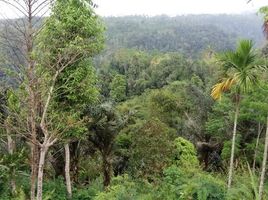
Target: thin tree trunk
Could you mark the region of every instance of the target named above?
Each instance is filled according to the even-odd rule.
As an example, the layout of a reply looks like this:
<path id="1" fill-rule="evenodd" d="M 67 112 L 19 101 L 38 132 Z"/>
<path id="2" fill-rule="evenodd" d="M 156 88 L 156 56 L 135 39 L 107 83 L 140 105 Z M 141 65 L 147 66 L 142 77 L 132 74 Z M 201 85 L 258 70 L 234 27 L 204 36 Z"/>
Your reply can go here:
<path id="1" fill-rule="evenodd" d="M 12 155 L 14 151 L 14 142 L 11 136 L 9 135 L 7 135 L 7 139 L 8 143 L 7 142 L 8 146 L 8 153 Z"/>
<path id="2" fill-rule="evenodd" d="M 48 147 L 45 145 L 43 145 L 40 150 L 40 155 L 38 171 L 38 175 L 37 190 L 37 200 L 42 200 L 42 196 L 43 180 L 43 173 L 45 161 L 45 157 Z"/>
<path id="3" fill-rule="evenodd" d="M 228 191 L 231 187 L 233 175 L 234 161 L 235 145 L 236 139 L 237 123 L 239 112 L 239 104 L 237 101 L 236 106 L 235 112 L 234 125 L 233 130 L 232 145 L 230 161 L 229 173 L 228 178 L 228 187 L 227 185 Z"/>
<path id="4" fill-rule="evenodd" d="M 65 177 L 67 190 L 69 199 L 73 198 L 72 197 L 72 188 L 71 184 L 70 171 L 70 152 L 69 143 L 65 143 L 67 144 L 64 144 L 65 154 Z"/>
<path id="5" fill-rule="evenodd" d="M 7 131 L 8 135 L 7 134 L 7 139 L 8 153 L 12 155 L 14 152 L 14 142 L 12 138 L 9 134 L 9 131 Z M 15 194 L 16 192 L 16 185 L 15 176 L 15 172 L 14 170 L 10 173 L 12 173 L 11 176 L 10 184 L 11 186 L 12 193 Z"/>
<path id="6" fill-rule="evenodd" d="M 36 180 L 38 173 L 38 160 L 39 156 L 38 145 L 34 144 L 32 144 L 31 149 L 31 200 L 35 200 L 36 184 Z"/>
<path id="7" fill-rule="evenodd" d="M 103 184 L 105 188 L 110 185 L 111 179 L 111 165 L 108 159 L 108 156 L 107 155 L 103 155 Z"/>
<path id="8" fill-rule="evenodd" d="M 72 182 L 78 183 L 79 167 L 79 151 L 80 141 L 75 141 L 69 144 L 70 148 L 70 157 L 71 161 L 70 166 L 72 173 L 73 177 L 72 175 Z"/>
<path id="9" fill-rule="evenodd" d="M 258 134 L 256 143 L 254 153 L 254 154 L 253 164 L 252 169 L 254 175 L 255 173 L 256 159 L 258 150 L 259 140 L 261 134 L 261 130 L 260 121 L 258 124 Z"/>
<path id="10" fill-rule="evenodd" d="M 260 180 L 259 191 L 259 198 L 262 199 L 263 194 L 264 182 L 266 169 L 267 159 L 268 142 L 268 115 L 267 117 L 266 132 L 265 140 L 265 144 L 263 156 L 262 168 Z"/>
<path id="11" fill-rule="evenodd" d="M 29 93 L 29 118 L 31 138 L 32 142 L 31 151 L 31 200 L 35 200 L 36 180 L 38 172 L 38 147 L 37 142 L 36 119 L 37 114 L 36 111 L 36 92 L 35 87 L 37 87 L 36 81 L 35 78 L 35 73 L 34 71 L 35 65 L 34 61 L 32 57 L 33 45 L 34 40 L 33 38 L 32 11 L 31 1 L 28 1 L 28 11 L 27 22 L 28 24 L 25 31 L 26 47 L 27 58 L 28 66 L 28 70 L 27 77 L 29 81 L 28 91 Z"/>

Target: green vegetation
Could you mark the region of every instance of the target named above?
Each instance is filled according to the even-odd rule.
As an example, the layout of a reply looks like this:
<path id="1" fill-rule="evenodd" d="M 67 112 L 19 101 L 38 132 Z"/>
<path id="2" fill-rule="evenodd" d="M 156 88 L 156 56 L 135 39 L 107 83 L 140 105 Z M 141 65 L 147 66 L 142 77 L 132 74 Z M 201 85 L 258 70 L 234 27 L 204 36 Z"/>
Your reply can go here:
<path id="1" fill-rule="evenodd" d="M 115 49 L 126 48 L 134 48 L 139 50 L 152 51 L 156 50 L 163 52 L 178 52 L 189 57 L 199 57 L 202 53 L 204 49 L 212 49 L 216 51 L 220 51 L 235 48 L 236 40 L 243 38 L 253 39 L 259 47 L 262 45 L 264 41 L 261 27 L 262 25 L 262 18 L 254 14 L 246 14 L 242 15 L 189 15 L 172 17 L 164 16 L 149 17 L 143 16 L 108 17 L 103 19 L 107 27 L 107 46 L 106 51 L 111 52 Z"/>
<path id="2" fill-rule="evenodd" d="M 94 11 L 95 5 L 89 0 L 55 0 L 51 5 L 52 12 L 47 19 L 33 17 L 47 0 L 37 1 L 28 4 L 29 13 L 24 13 L 25 18 L 8 21 L 8 25 L 4 26 L 5 20 L 1 20 L 0 71 L 1 84 L 0 104 L 0 200 L 7 200 L 150 200 L 263 200 L 268 198 L 267 163 L 268 135 L 267 123 L 268 103 L 267 48 L 264 44 L 259 17 L 251 15 L 218 15 L 180 16 L 172 18 L 165 16 L 151 17 L 132 16 L 117 18 L 113 17 L 101 19 Z M 259 11 L 264 14 L 264 31 L 268 31 L 267 24 L 268 9 L 264 7 Z"/>

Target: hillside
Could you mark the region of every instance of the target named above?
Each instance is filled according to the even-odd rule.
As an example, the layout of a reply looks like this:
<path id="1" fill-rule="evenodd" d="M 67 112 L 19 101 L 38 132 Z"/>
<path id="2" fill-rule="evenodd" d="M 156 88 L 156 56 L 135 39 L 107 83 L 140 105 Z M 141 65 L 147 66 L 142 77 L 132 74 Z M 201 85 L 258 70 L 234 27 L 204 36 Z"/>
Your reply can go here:
<path id="1" fill-rule="evenodd" d="M 51 13 L 46 19 L 33 17 L 47 0 L 24 0 L 29 4 L 22 9 L 27 12 L 25 18 L 4 20 L 0 22 L 0 200 L 184 200 L 255 200 L 268 199 L 267 153 L 268 149 L 268 47 L 262 32 L 262 21 L 268 25 L 268 5 L 264 11 L 264 20 L 254 14 L 238 15 L 190 15 L 173 17 L 163 16 L 150 17 L 142 16 L 108 17 L 103 19 L 95 13 L 95 5 L 89 0 L 56 0 L 51 5 Z M 21 7 L 20 1 L 14 1 L 14 5 Z M 268 26 L 264 33 L 268 35 Z"/>
<path id="2" fill-rule="evenodd" d="M 261 18 L 255 14 L 248 14 L 244 15 L 190 15 L 173 17 L 163 16 L 150 17 L 142 16 L 112 17 L 103 18 L 107 29 L 107 50 L 112 50 L 120 48 L 135 48 L 141 50 L 156 50 L 164 52 L 172 52 L 177 51 L 185 54 L 189 56 L 194 57 L 199 54 L 205 49 L 210 48 L 217 51 L 228 49 L 233 49 L 236 43 L 237 39 L 242 38 L 253 39 L 255 43 L 258 47 L 262 45 L 264 40 L 261 28 L 262 24 Z"/>

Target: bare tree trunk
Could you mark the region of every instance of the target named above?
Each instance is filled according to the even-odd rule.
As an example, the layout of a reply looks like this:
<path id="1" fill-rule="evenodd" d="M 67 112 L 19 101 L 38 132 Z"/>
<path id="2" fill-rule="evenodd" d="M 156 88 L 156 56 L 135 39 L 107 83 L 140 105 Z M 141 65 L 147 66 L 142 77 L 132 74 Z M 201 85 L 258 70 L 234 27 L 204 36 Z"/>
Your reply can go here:
<path id="1" fill-rule="evenodd" d="M 258 134 L 256 143 L 254 153 L 253 165 L 252 168 L 253 174 L 255 174 L 255 170 L 256 160 L 258 149 L 259 142 L 260 136 L 262 131 L 261 130 L 260 121 L 258 124 Z"/>
<path id="2" fill-rule="evenodd" d="M 33 26 L 32 17 L 33 19 L 32 12 L 32 0 L 30 0 L 26 3 L 27 9 L 27 27 L 25 27 L 26 52 L 27 60 L 27 76 L 29 83 L 28 87 L 29 97 L 29 119 L 32 144 L 31 149 L 31 200 L 35 200 L 36 180 L 38 172 L 38 148 L 37 141 L 36 120 L 36 115 L 37 117 L 36 108 L 36 93 L 35 88 L 37 87 L 35 79 L 35 75 L 34 71 L 35 65 L 34 61 L 31 55 L 33 51 L 33 45 L 34 41 L 33 36 Z"/>
<path id="3" fill-rule="evenodd" d="M 72 182 L 78 183 L 79 167 L 79 151 L 80 141 L 76 141 L 69 143 L 70 149 L 70 168 L 72 172 Z"/>
<path id="4" fill-rule="evenodd" d="M 42 200 L 42 196 L 43 180 L 43 173 L 45 161 L 45 157 L 48 147 L 45 145 L 43 145 L 40 150 L 40 155 L 38 171 L 38 175 L 37 190 L 37 200 Z"/>
<path id="5" fill-rule="evenodd" d="M 64 144 L 65 152 L 65 177 L 67 190 L 69 199 L 73 198 L 72 197 L 72 188 L 71 184 L 70 171 L 70 152 L 69 143 L 65 143 L 67 144 Z"/>
<path id="6" fill-rule="evenodd" d="M 9 134 L 9 131 L 7 131 L 8 135 L 7 134 L 7 139 L 8 153 L 12 155 L 14 152 L 14 142 L 12 138 Z M 11 176 L 10 184 L 11 186 L 12 193 L 15 194 L 16 190 L 15 172 L 14 170 L 10 173 L 12 173 Z"/>
<path id="7" fill-rule="evenodd" d="M 239 104 L 237 101 L 236 106 L 235 112 L 234 125 L 233 130 L 232 145 L 230 161 L 230 164 L 228 178 L 228 187 L 227 185 L 228 191 L 231 187 L 233 175 L 234 161 L 235 146 L 236 138 L 237 127 L 237 123 L 239 112 Z"/>
<path id="8" fill-rule="evenodd" d="M 38 145 L 34 144 L 32 144 L 31 149 L 31 200 L 35 200 L 36 184 L 36 180 L 38 173 L 38 160 L 39 156 L 38 153 L 39 153 L 38 149 Z"/>
<path id="9" fill-rule="evenodd" d="M 263 194 L 264 182 L 266 169 L 267 159 L 268 142 L 268 115 L 267 117 L 266 132 L 265 140 L 265 144 L 263 156 L 262 168 L 260 180 L 259 191 L 259 198 L 262 199 Z"/>
<path id="10" fill-rule="evenodd" d="M 109 160 L 107 155 L 103 155 L 103 167 L 102 165 L 103 169 L 103 185 L 105 188 L 110 185 L 111 179 L 111 164 Z"/>
<path id="11" fill-rule="evenodd" d="M 36 73 L 36 64 L 35 60 L 32 55 L 34 46 L 38 46 L 35 39 L 40 29 L 34 26 L 39 20 L 34 20 L 37 16 L 42 15 L 47 12 L 50 7 L 48 3 L 52 3 L 52 0 L 22 0 L 24 1 L 16 0 L 0 0 L 11 8 L 15 9 L 17 16 L 22 18 L 23 23 L 14 23 L 9 24 L 17 31 L 14 41 L 18 41 L 20 44 L 14 44 L 14 48 L 20 50 L 23 57 L 23 62 L 20 62 L 20 65 L 26 65 L 22 67 L 22 71 L 26 70 L 26 75 L 23 81 L 27 82 L 26 86 L 28 94 L 28 97 L 24 103 L 28 109 L 27 114 L 27 124 L 29 132 L 28 132 L 31 145 L 31 153 L 30 157 L 31 161 L 31 189 L 30 193 L 31 200 L 35 200 L 36 188 L 36 182 L 38 171 L 39 154 L 39 150 L 37 132 L 36 128 L 39 122 L 38 115 L 37 107 L 39 99 L 37 97 L 40 91 L 39 90 L 38 77 Z"/>

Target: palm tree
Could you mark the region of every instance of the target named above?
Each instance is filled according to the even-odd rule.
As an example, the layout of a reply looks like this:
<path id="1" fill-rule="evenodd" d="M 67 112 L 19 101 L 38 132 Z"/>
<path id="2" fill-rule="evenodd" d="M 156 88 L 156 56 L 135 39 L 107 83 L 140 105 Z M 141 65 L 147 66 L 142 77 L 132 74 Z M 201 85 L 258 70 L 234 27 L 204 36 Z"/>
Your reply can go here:
<path id="1" fill-rule="evenodd" d="M 228 178 L 228 189 L 230 189 L 232 181 L 233 173 L 234 156 L 235 144 L 237 128 L 237 123 L 239 112 L 239 107 L 241 96 L 244 93 L 250 90 L 252 86 L 258 84 L 258 79 L 256 73 L 256 65 L 254 65 L 256 59 L 256 55 L 253 50 L 253 42 L 250 40 L 241 40 L 238 44 L 235 51 L 228 51 L 218 56 L 218 60 L 222 67 L 224 73 L 221 79 L 221 81 L 214 85 L 211 94 L 212 97 L 216 100 L 220 99 L 222 94 L 223 93 L 230 90 L 230 89 L 234 89 L 234 93 L 235 111 L 233 131 L 232 140 L 232 146 L 231 151 L 230 164 Z"/>

